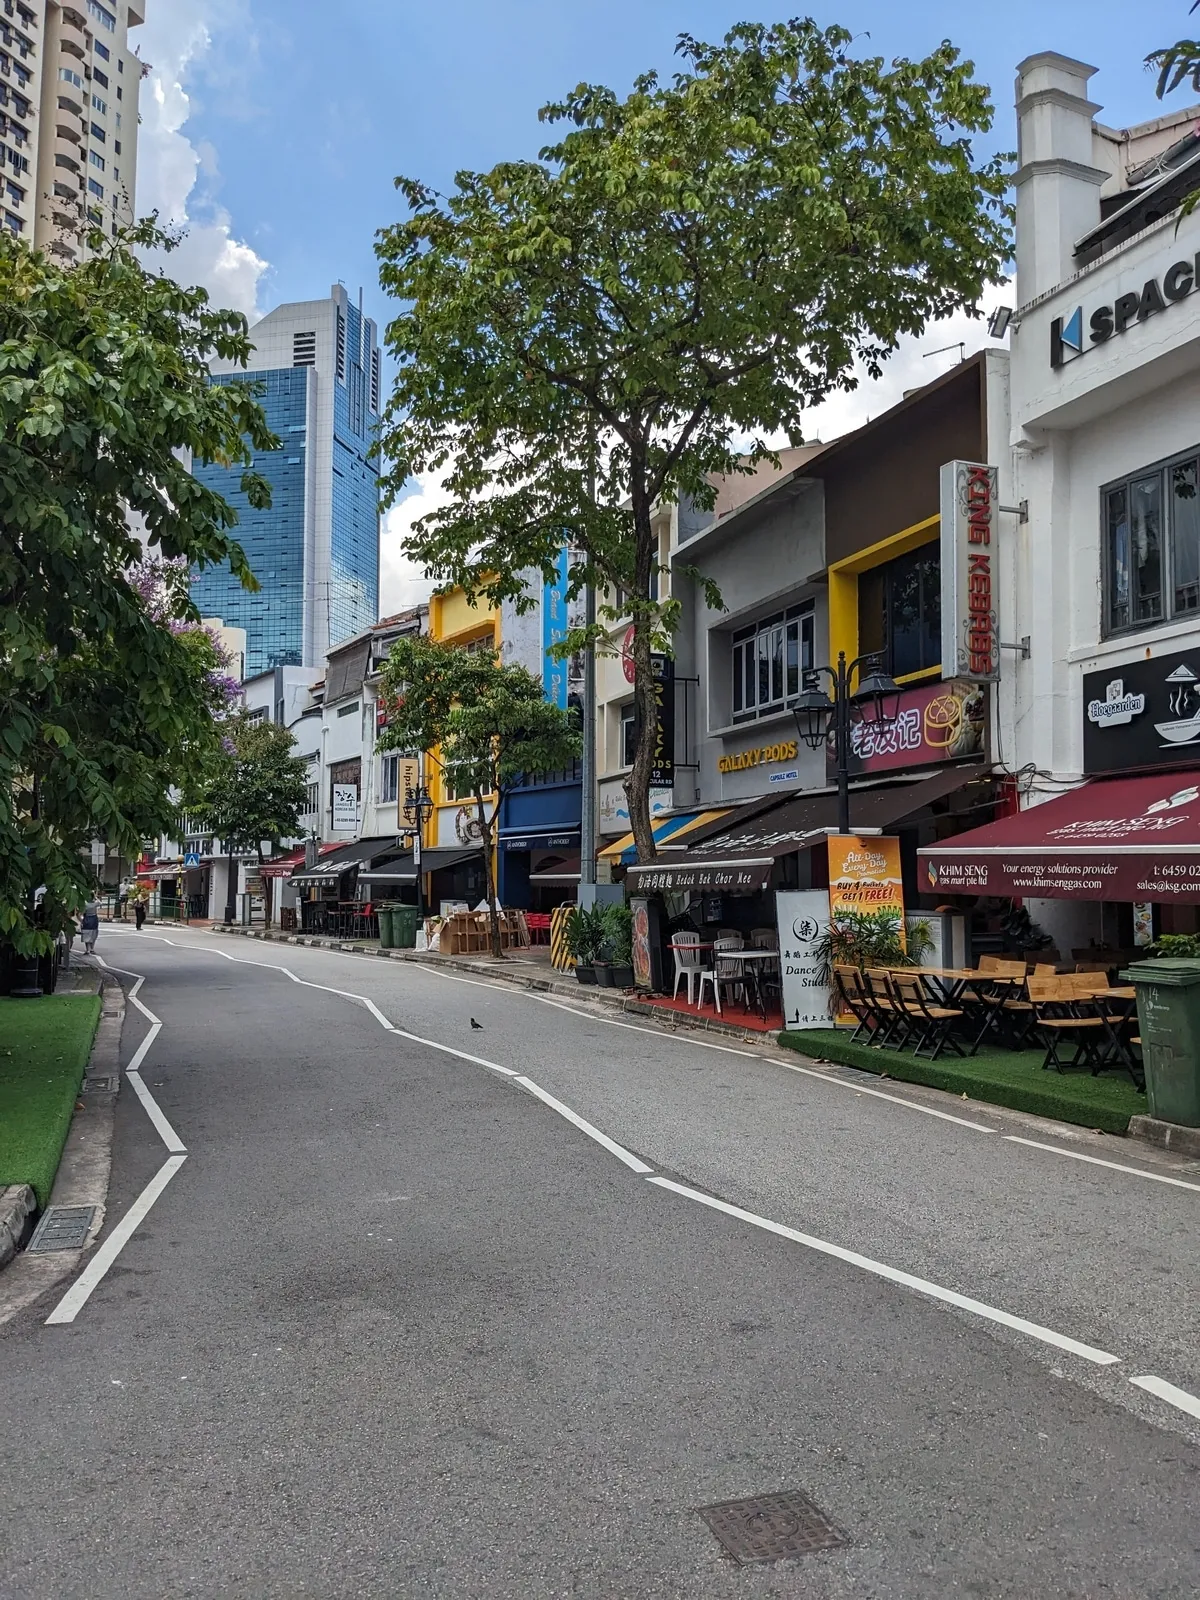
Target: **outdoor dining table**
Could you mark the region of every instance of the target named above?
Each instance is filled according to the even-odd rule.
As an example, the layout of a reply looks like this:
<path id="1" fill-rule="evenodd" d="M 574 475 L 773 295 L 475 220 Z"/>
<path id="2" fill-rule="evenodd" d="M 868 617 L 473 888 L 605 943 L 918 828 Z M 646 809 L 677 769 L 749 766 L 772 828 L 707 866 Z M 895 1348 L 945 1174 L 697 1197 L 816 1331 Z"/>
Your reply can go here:
<path id="1" fill-rule="evenodd" d="M 1136 988 L 1131 985 L 1098 989 L 1094 995 L 1081 998 L 1078 1003 L 1084 1007 L 1091 1007 L 1104 1024 L 1105 1043 L 1102 1051 L 1093 1065 L 1093 1074 L 1105 1066 L 1116 1065 L 1129 1072 L 1136 1085 L 1141 1087 L 1144 1082 L 1144 1070 L 1135 1055 L 1131 1039 L 1135 1030 L 1136 1016 Z"/>
<path id="2" fill-rule="evenodd" d="M 1014 976 L 986 971 L 928 966 L 902 969 L 928 980 L 937 1003 L 963 1011 L 963 1029 L 971 1040 L 971 1055 L 975 1054 L 989 1032 L 995 1030 L 999 1042 L 1011 1048 L 1017 1048 L 1017 1040 L 1009 1036 L 1005 1026 L 1004 1000 L 1018 998 L 1023 991 L 1023 980 Z"/>
<path id="3" fill-rule="evenodd" d="M 765 949 L 751 948 L 740 950 L 723 950 L 718 954 L 721 961 L 735 962 L 741 965 L 744 977 L 754 992 L 754 1000 L 762 1018 L 766 1022 L 766 1007 L 762 981 L 763 971 L 769 963 L 778 966 L 780 952 L 776 949 Z"/>

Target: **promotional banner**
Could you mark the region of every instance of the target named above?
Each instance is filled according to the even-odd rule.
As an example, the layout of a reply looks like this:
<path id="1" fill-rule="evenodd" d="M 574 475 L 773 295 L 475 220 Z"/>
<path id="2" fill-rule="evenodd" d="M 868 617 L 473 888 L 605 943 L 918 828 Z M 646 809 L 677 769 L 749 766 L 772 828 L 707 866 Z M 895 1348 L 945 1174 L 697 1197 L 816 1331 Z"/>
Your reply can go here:
<path id="1" fill-rule="evenodd" d="M 940 474 L 940 551 L 942 650 L 943 672 L 948 676 L 981 683 L 998 679 L 1000 655 L 996 619 L 995 574 L 998 522 L 998 474 L 995 466 L 954 460 L 942 466 Z"/>
<path id="2" fill-rule="evenodd" d="M 1176 655 L 1157 656 L 1083 675 L 1083 745 L 1084 771 L 1090 774 L 1118 773 L 1161 766 L 1176 767 L 1200 761 L 1200 651 L 1192 650 Z"/>
<path id="3" fill-rule="evenodd" d="M 783 891 L 776 894 L 777 925 L 782 979 L 783 1026 L 786 1031 L 831 1027 L 830 990 L 822 978 L 818 947 L 829 926 L 829 897 L 823 889 L 797 892 Z"/>
<path id="4" fill-rule="evenodd" d="M 862 838 L 852 835 L 830 835 L 828 840 L 829 888 L 828 895 L 831 920 L 846 912 L 867 913 L 886 912 L 896 919 L 902 944 L 906 938 L 899 838 L 889 836 Z"/>

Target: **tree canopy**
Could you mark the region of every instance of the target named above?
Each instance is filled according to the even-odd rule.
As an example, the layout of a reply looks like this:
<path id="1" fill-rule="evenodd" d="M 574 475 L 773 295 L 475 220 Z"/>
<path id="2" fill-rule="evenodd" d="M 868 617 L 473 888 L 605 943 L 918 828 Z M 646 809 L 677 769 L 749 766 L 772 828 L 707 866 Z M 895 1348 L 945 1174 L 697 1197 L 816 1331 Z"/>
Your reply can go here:
<path id="1" fill-rule="evenodd" d="M 400 638 L 393 646 L 381 672 L 381 693 L 388 709 L 388 724 L 378 743 L 384 749 L 428 751 L 439 762 L 453 790 L 473 803 L 491 918 L 493 955 L 502 955 L 492 859 L 499 808 L 506 794 L 523 779 L 544 777 L 570 765 L 580 754 L 581 740 L 573 717 L 546 699 L 542 683 L 520 665 L 500 665 L 494 652 L 484 649 L 467 649 L 421 636 Z"/>
<path id="2" fill-rule="evenodd" d="M 252 469 L 254 451 L 278 447 L 251 390 L 244 385 L 210 386 L 207 363 L 216 356 L 245 365 L 252 346 L 241 314 L 211 309 L 203 289 L 186 288 L 142 268 L 136 250 L 173 243 L 149 221 L 112 239 L 97 230 L 86 239 L 93 255 L 74 266 L 55 260 L 0 231 L 0 937 L 21 950 L 43 949 L 90 890 L 91 873 L 80 853 L 96 837 L 129 856 L 171 823 L 170 784 L 187 781 L 216 747 L 218 720 L 228 706 L 217 643 L 201 630 L 184 581 L 143 568 L 145 550 L 186 567 L 225 560 L 248 587 L 257 586 L 232 531 L 237 513 L 189 473 L 190 457 L 244 465 L 243 488 L 254 505 L 269 505 L 269 487 Z"/>
<path id="3" fill-rule="evenodd" d="M 235 853 L 254 851 L 262 860 L 264 843 L 276 850 L 282 841 L 296 838 L 302 831 L 301 819 L 308 807 L 307 759 L 295 754 L 295 737 L 289 729 L 242 710 L 222 726 L 221 752 L 212 760 L 196 789 L 186 799 L 187 810 L 202 817 L 207 827 Z"/>
<path id="4" fill-rule="evenodd" d="M 747 470 L 770 455 L 767 438 L 802 439 L 805 410 L 838 388 L 853 388 L 858 366 L 875 375 L 898 339 L 955 310 L 974 311 L 985 284 L 1000 278 L 1010 249 L 1004 161 L 976 159 L 970 137 L 991 127 L 989 94 L 948 42 L 920 62 L 852 56 L 848 31 L 798 20 L 771 26 L 740 24 L 716 47 L 684 35 L 677 46 L 684 68 L 668 82 L 646 73 L 626 98 L 585 83 L 540 115 L 564 133 L 534 161 L 504 161 L 487 173 L 460 172 L 448 197 L 413 178 L 396 180 L 410 213 L 378 236 L 382 283 L 402 305 L 386 334 L 400 371 L 384 420 L 388 494 L 395 497 L 413 474 L 443 474 L 447 501 L 416 523 L 407 550 L 435 576 L 481 594 L 525 603 L 523 573 L 532 566 L 549 577 L 565 537 L 580 554 L 570 569 L 573 594 L 587 581 L 615 597 L 589 642 L 576 634 L 565 647 L 590 646 L 618 612 L 630 614 L 640 735 L 628 789 L 639 859 L 654 855 L 647 797 L 657 721 L 650 656 L 653 642 L 668 643 L 676 613 L 659 573 L 652 509 L 684 497 L 711 508 L 715 475 Z"/>

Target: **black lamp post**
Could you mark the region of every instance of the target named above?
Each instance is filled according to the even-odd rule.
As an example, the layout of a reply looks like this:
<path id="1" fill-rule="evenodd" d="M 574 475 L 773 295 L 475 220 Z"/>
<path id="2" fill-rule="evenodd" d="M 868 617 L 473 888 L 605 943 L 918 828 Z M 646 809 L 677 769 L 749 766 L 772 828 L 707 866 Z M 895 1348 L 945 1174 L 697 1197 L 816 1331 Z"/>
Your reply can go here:
<path id="1" fill-rule="evenodd" d="M 886 729 L 898 716 L 899 688 L 875 655 L 863 655 L 848 663 L 844 652 L 839 652 L 836 669 L 826 666 L 806 670 L 801 693 L 792 708 L 800 740 L 811 749 L 819 749 L 833 733 L 838 793 L 838 832 L 849 834 L 849 770 L 852 725 L 856 720 Z M 832 699 L 820 684 L 821 674 L 829 679 L 833 692 Z M 852 693 L 851 686 L 857 671 L 858 687 Z"/>
<path id="2" fill-rule="evenodd" d="M 423 875 L 421 868 L 421 857 L 423 828 L 433 813 L 434 806 L 426 786 L 422 784 L 415 790 L 409 788 L 406 792 L 405 810 L 415 821 L 413 854 L 416 877 L 418 920 L 424 922 L 424 898 Z"/>

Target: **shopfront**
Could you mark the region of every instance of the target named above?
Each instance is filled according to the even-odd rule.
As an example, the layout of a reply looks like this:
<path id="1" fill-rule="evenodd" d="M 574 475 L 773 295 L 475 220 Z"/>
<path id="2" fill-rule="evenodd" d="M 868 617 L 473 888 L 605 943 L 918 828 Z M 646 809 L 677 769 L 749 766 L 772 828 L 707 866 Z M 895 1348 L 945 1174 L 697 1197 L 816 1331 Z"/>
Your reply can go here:
<path id="1" fill-rule="evenodd" d="M 580 875 L 581 775 L 577 765 L 569 771 L 515 787 L 503 798 L 498 821 L 498 894 L 503 906 L 543 912 L 575 898 Z"/>

